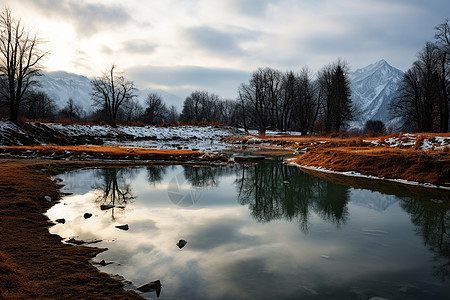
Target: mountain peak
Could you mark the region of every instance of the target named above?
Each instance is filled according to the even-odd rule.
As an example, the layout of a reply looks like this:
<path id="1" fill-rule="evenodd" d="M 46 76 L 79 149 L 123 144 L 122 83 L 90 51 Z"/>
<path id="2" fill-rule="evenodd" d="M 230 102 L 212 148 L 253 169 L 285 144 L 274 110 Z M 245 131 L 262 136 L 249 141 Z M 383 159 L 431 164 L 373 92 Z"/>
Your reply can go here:
<path id="1" fill-rule="evenodd" d="M 384 59 L 383 59 L 379 60 L 379 61 L 375 63 L 375 65 L 380 67 L 383 66 L 387 65 L 390 66 L 390 64 Z"/>
<path id="2" fill-rule="evenodd" d="M 350 73 L 350 87 L 352 91 L 352 100 L 354 105 L 359 108 L 360 113 L 357 117 L 358 121 L 363 125 L 365 121 L 372 119 L 378 119 L 386 123 L 390 120 L 388 108 L 392 98 L 395 96 L 399 84 L 403 76 L 403 72 L 386 62 L 386 60 L 382 59 L 374 63 Z"/>

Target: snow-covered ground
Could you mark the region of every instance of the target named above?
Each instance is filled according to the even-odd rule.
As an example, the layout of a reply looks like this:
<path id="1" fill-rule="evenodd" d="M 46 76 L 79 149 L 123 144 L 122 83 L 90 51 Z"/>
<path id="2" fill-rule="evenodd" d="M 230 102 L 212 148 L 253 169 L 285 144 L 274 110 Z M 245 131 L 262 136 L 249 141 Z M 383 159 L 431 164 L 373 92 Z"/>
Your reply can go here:
<path id="1" fill-rule="evenodd" d="M 231 127 L 201 126 L 184 126 L 166 127 L 144 126 L 140 127 L 134 126 L 120 126 L 113 128 L 109 126 L 91 125 L 65 125 L 53 123 L 40 123 L 40 124 L 28 123 L 32 126 L 39 128 L 45 127 L 69 139 L 79 139 L 85 137 L 101 140 L 104 145 L 161 149 L 183 149 L 198 150 L 204 152 L 211 152 L 229 150 L 233 146 L 221 140 L 224 138 L 244 134 L 241 130 Z M 20 127 L 8 121 L 0 121 L 0 146 L 6 146 L 11 144 L 15 134 L 23 136 L 40 144 L 46 144 L 45 137 L 41 137 L 31 136 L 30 130 L 24 130 Z M 20 145 L 21 141 L 17 141 L 16 145 Z"/>
<path id="2" fill-rule="evenodd" d="M 364 142 L 367 142 L 375 146 L 395 148 L 414 148 L 417 146 L 417 150 L 444 150 L 444 148 L 450 145 L 450 137 L 444 137 L 440 136 L 428 137 L 427 135 L 403 133 L 393 137 L 387 138 L 383 138 L 376 140 L 364 140 Z"/>

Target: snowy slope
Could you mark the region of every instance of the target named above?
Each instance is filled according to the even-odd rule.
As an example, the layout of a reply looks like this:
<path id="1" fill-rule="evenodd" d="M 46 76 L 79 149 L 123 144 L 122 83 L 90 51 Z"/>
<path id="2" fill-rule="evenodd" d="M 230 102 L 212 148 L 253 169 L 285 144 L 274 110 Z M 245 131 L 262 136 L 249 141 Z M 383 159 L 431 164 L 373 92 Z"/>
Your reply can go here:
<path id="1" fill-rule="evenodd" d="M 362 127 L 367 120 L 380 120 L 390 125 L 389 105 L 391 101 L 396 94 L 399 84 L 403 77 L 403 72 L 391 66 L 384 59 L 380 61 L 350 73 L 350 86 L 352 93 L 352 100 L 354 107 L 358 110 L 355 122 L 352 123 L 353 127 Z"/>
<path id="2" fill-rule="evenodd" d="M 56 105 L 60 109 L 66 106 L 68 99 L 72 98 L 75 104 L 83 108 L 88 113 L 93 111 L 90 95 L 92 91 L 91 83 L 89 78 L 84 76 L 57 70 L 56 72 L 44 72 L 43 75 L 37 78 L 40 83 L 38 90 L 42 90 L 54 100 Z M 137 90 L 135 93 L 140 104 L 144 105 L 147 95 L 151 92 L 156 92 L 160 94 L 167 106 L 174 105 L 180 110 L 183 101 L 179 97 L 161 90 L 144 89 L 146 90 Z"/>
<path id="3" fill-rule="evenodd" d="M 54 72 L 44 72 L 42 76 L 38 77 L 41 86 L 37 89 L 44 91 L 49 97 L 55 101 L 56 106 L 60 109 L 66 106 L 68 99 L 71 97 L 75 104 L 83 108 L 87 113 L 92 112 L 90 97 L 92 90 L 90 79 L 84 76 L 69 73 L 60 71 Z"/>

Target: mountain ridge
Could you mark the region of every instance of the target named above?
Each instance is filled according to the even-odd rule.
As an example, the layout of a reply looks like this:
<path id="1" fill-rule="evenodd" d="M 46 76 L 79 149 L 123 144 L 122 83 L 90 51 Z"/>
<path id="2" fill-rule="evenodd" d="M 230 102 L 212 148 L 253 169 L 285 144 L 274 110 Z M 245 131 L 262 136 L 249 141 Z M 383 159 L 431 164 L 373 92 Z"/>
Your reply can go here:
<path id="1" fill-rule="evenodd" d="M 399 85 L 403 77 L 403 72 L 391 65 L 386 60 L 382 59 L 374 63 L 349 73 L 351 96 L 353 107 L 357 109 L 354 120 L 350 124 L 349 128 L 363 128 L 366 121 L 371 120 L 380 120 L 384 122 L 387 128 L 396 126 L 398 120 L 390 120 L 389 105 L 395 96 Z M 85 76 L 63 71 L 53 71 L 51 72 L 45 72 L 38 79 L 41 85 L 38 89 L 43 91 L 48 94 L 50 98 L 54 99 L 56 105 L 58 109 L 62 109 L 70 98 L 74 99 L 75 104 L 80 106 L 88 113 L 93 112 L 90 97 L 92 90 L 91 80 Z M 156 92 L 160 94 L 167 106 L 174 105 L 180 110 L 182 106 L 183 100 L 177 96 L 166 92 L 162 90 L 146 89 L 136 91 L 137 99 L 141 105 L 145 104 L 145 99 L 149 92 Z"/>
<path id="2" fill-rule="evenodd" d="M 70 97 L 74 102 L 75 104 L 83 108 L 88 113 L 93 112 L 91 97 L 92 90 L 91 79 L 83 75 L 80 75 L 64 71 L 52 71 L 50 72 L 43 72 L 42 76 L 38 76 L 39 85 L 36 89 L 44 92 L 52 99 L 53 99 L 58 109 L 63 109 Z M 152 92 L 156 92 L 162 96 L 164 102 L 169 106 L 174 105 L 180 109 L 182 100 L 177 96 L 162 90 L 152 89 L 137 89 L 135 94 L 138 102 L 143 105 L 148 94 Z"/>
<path id="3" fill-rule="evenodd" d="M 351 127 L 355 127 L 362 128 L 367 120 L 380 120 L 384 122 L 388 128 L 396 125 L 396 120 L 391 120 L 389 110 L 389 105 L 392 100 L 397 94 L 398 87 L 403 77 L 404 72 L 390 65 L 386 60 L 383 59 L 377 62 L 356 70 L 349 74 L 352 103 L 354 107 L 358 109 L 355 119 L 351 123 Z"/>

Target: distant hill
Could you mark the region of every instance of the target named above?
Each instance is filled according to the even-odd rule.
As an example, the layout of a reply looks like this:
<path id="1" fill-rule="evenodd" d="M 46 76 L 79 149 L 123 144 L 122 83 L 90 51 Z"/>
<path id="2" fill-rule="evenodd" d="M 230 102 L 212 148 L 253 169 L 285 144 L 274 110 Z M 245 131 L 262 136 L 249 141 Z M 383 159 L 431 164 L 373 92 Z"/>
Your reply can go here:
<path id="1" fill-rule="evenodd" d="M 356 118 L 352 123 L 352 127 L 363 127 L 367 120 L 381 120 L 389 127 L 395 125 L 395 121 L 390 121 L 389 105 L 391 101 L 396 95 L 398 87 L 403 77 L 404 72 L 390 65 L 384 60 L 380 61 L 350 73 L 350 86 L 352 93 L 352 100 L 354 107 L 358 110 Z"/>
<path id="2" fill-rule="evenodd" d="M 64 107 L 69 99 L 72 98 L 75 104 L 80 106 L 88 113 L 93 111 L 92 104 L 90 97 L 92 90 L 90 79 L 84 76 L 62 71 L 57 71 L 53 72 L 43 72 L 43 75 L 37 78 L 41 85 L 37 89 L 45 92 L 51 98 L 55 101 L 56 106 L 60 109 Z M 156 92 L 160 94 L 167 106 L 174 105 L 179 109 L 180 109 L 184 99 L 180 99 L 179 97 L 161 90 L 144 89 L 146 90 L 136 90 L 137 100 L 144 105 L 146 96 L 151 92 Z"/>

